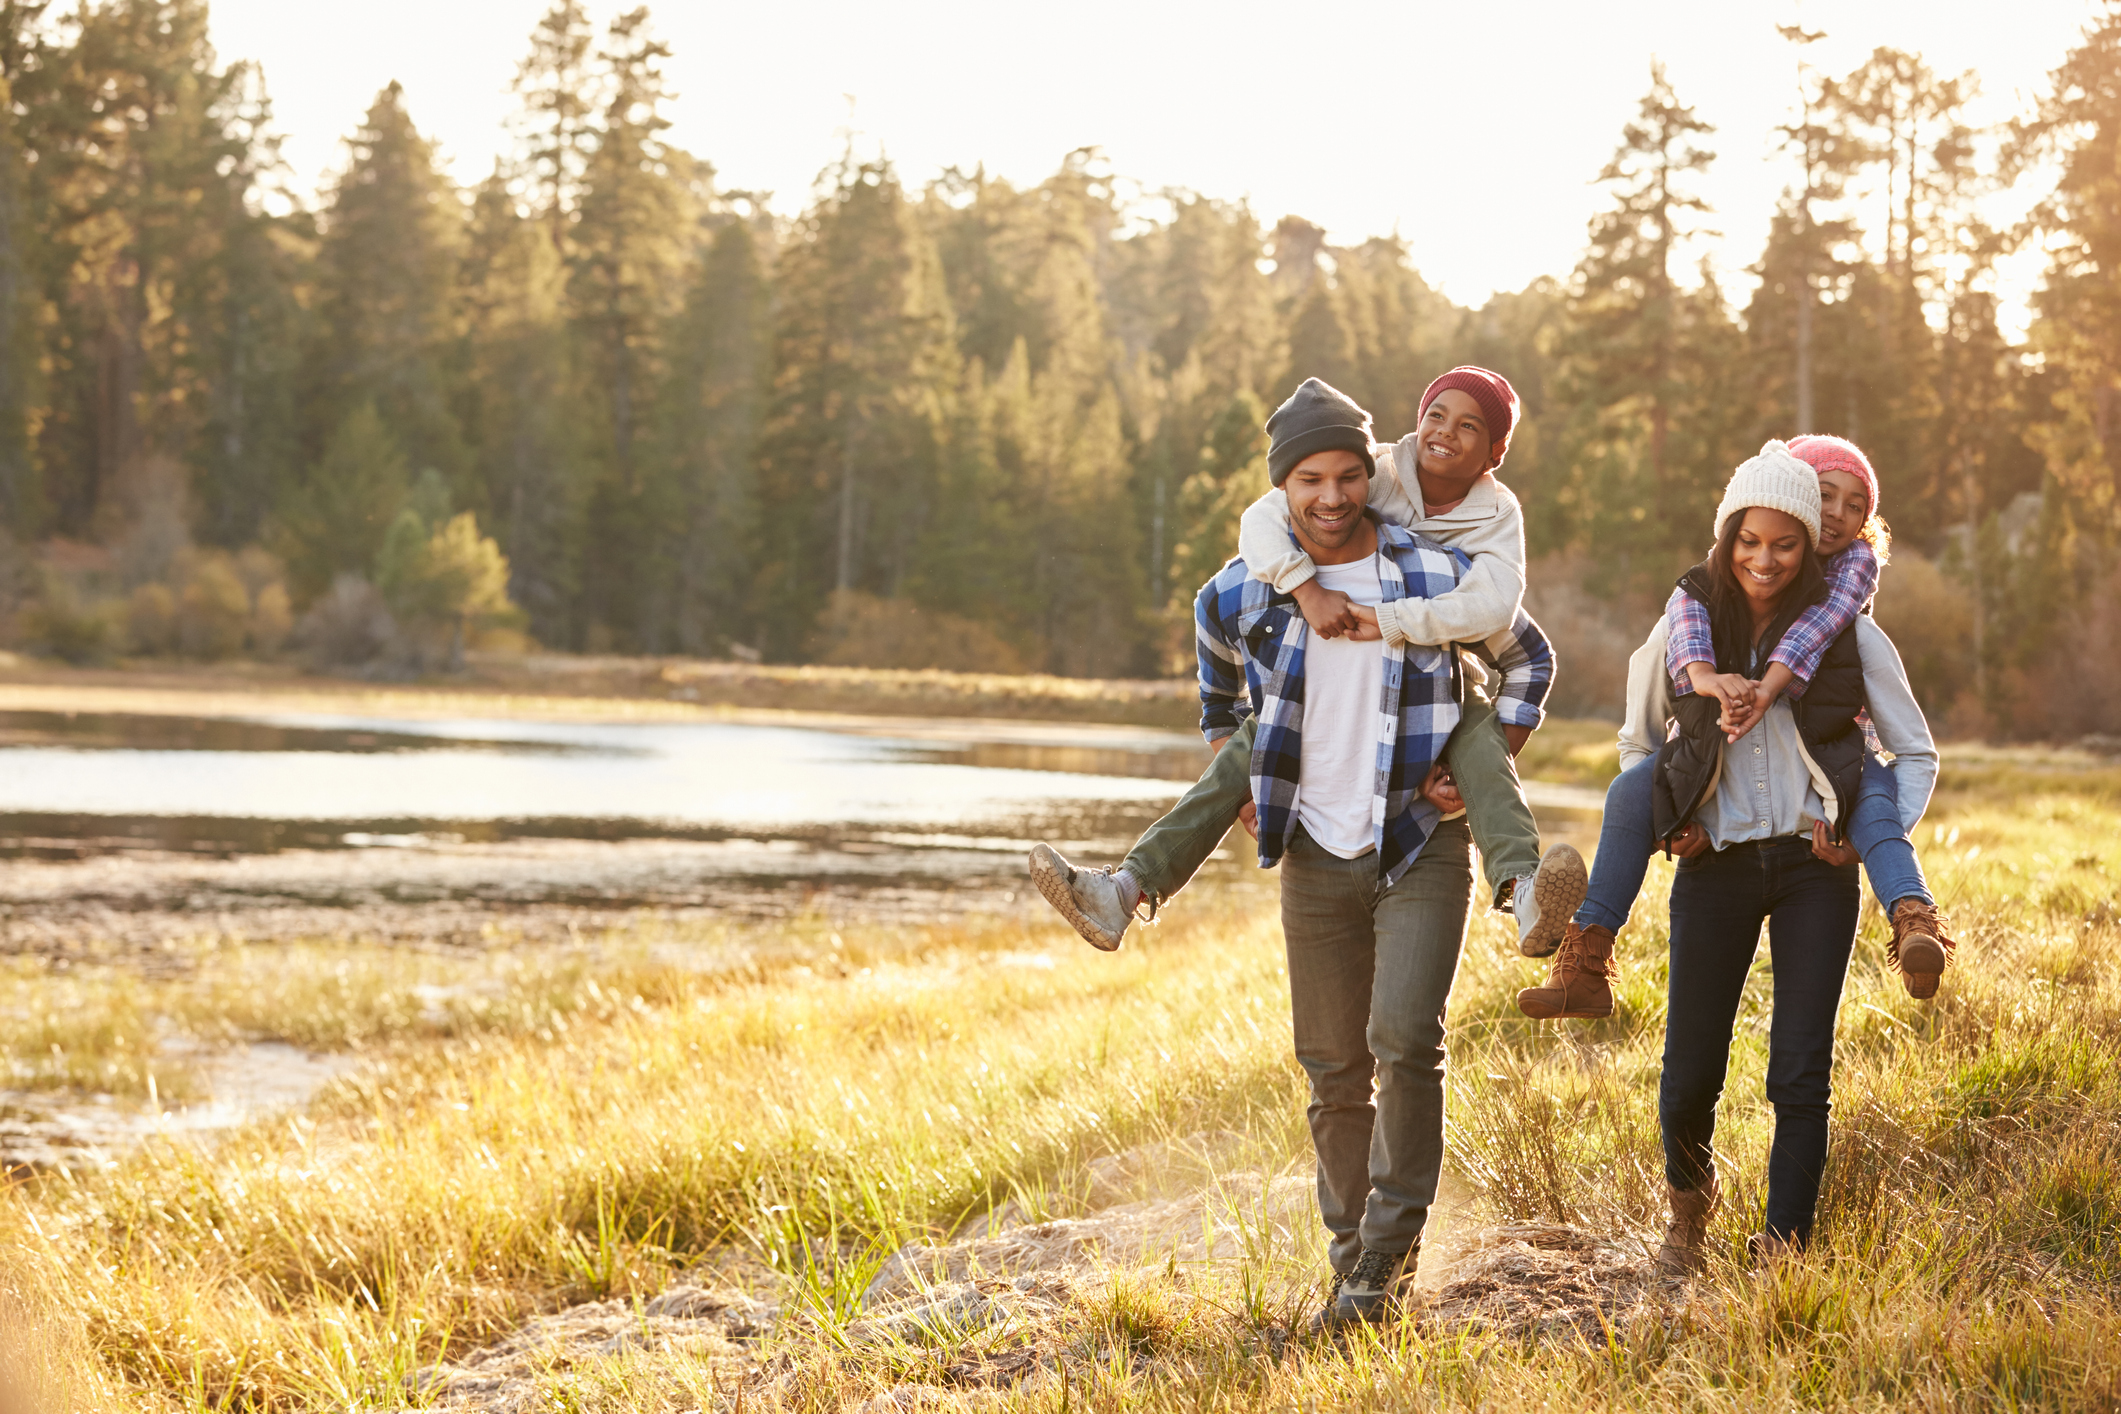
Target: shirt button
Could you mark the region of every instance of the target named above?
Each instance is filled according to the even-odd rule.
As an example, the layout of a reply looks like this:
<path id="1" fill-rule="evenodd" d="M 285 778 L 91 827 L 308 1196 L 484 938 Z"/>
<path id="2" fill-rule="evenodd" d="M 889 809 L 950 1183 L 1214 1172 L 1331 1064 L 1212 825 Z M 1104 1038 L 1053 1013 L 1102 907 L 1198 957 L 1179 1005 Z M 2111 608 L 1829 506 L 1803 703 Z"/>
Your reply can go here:
<path id="1" fill-rule="evenodd" d="M 1763 749 L 1759 746 L 1754 747 L 1754 753 L 1758 755 L 1762 754 Z"/>
<path id="2" fill-rule="evenodd" d="M 1767 787 L 1765 782 L 1756 782 L 1756 790 L 1764 791 Z"/>

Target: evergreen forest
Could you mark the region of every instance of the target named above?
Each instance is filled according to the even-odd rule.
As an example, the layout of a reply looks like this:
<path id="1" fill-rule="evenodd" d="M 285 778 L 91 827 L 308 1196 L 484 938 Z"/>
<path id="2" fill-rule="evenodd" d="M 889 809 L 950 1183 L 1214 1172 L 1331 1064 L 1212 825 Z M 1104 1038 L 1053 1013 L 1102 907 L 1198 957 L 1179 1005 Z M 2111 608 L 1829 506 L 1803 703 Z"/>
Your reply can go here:
<path id="1" fill-rule="evenodd" d="M 1576 267 L 1465 309 L 1423 281 L 1421 230 L 1345 244 L 1309 221 L 1186 190 L 1139 193 L 1086 148 L 1028 187 L 964 166 L 917 187 L 851 142 L 792 218 L 718 182 L 711 157 L 667 140 L 666 47 L 644 7 L 595 26 L 578 0 L 558 0 L 525 42 L 510 155 L 468 190 L 441 169 L 412 92 L 382 87 L 318 198 L 289 194 L 262 72 L 215 56 L 203 0 L 0 2 L 0 614 L 13 647 L 79 661 L 301 653 L 330 666 L 438 670 L 479 646 L 1134 678 L 1186 670 L 1192 591 L 1233 549 L 1237 514 L 1265 486 L 1263 417 L 1301 377 L 1317 374 L 1362 400 L 1387 438 L 1410 429 L 1427 380 L 1460 361 L 1505 371 L 1526 405 L 1503 475 L 1527 505 L 1535 589 L 1579 710 L 1611 705 L 1620 665 L 1675 572 L 1698 556 L 1720 483 L 1763 440 L 1812 430 L 1855 438 L 1878 466 L 1896 544 L 1878 609 L 1947 730 L 2069 738 L 2121 727 L 2121 4 L 2098 10 L 2034 107 L 2001 131 L 1969 123 L 1977 81 L 1888 48 L 1845 75 L 1803 67 L 1807 34 L 1788 32 L 1803 97 L 1785 128 L 1787 191 L 1758 249 L 1742 300 L 1687 260 L 1688 237 L 1717 221 L 1696 193 L 1720 141 L 1657 68 L 1615 147 Z M 2023 340 L 2000 327 L 1995 263 L 2031 243 L 2047 263 Z M 2003 183 L 2045 185 L 2023 228 L 1990 229 L 1980 203 Z"/>

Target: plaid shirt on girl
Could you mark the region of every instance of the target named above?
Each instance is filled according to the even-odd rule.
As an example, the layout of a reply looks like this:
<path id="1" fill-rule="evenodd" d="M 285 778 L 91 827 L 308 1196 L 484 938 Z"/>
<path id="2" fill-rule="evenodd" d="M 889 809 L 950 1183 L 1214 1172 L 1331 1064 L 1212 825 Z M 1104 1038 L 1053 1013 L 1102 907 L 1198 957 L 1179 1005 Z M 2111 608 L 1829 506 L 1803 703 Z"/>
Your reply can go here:
<path id="1" fill-rule="evenodd" d="M 1196 623 L 1203 733 L 1211 743 L 1231 735 L 1249 714 L 1259 719 L 1250 770 L 1257 811 L 1260 865 L 1268 869 L 1277 865 L 1296 829 L 1308 627 L 1293 598 L 1252 577 L 1245 563 L 1234 557 L 1196 596 Z M 1384 662 L 1372 831 L 1384 885 L 1395 883 L 1420 853 L 1440 816 L 1419 790 L 1460 718 L 1464 686 L 1456 648 L 1466 647 L 1495 665 L 1503 676 L 1495 707 L 1503 724 L 1538 727 L 1553 674 L 1553 652 L 1538 627 L 1520 608 L 1512 625 L 1480 644 L 1438 647 L 1379 644 Z M 1373 517 L 1379 541 L 1382 597 L 1388 602 L 1410 597 L 1435 597 L 1455 587 L 1471 565 L 1463 554 Z"/>
<path id="2" fill-rule="evenodd" d="M 1808 608 L 1790 625 L 1769 658 L 1786 665 L 1793 677 L 1784 694 L 1793 699 L 1801 697 L 1828 646 L 1851 624 L 1876 593 L 1881 567 L 1870 542 L 1858 538 L 1824 564 L 1828 592 L 1826 598 Z M 1665 608 L 1668 622 L 1667 666 L 1677 695 L 1686 696 L 1694 690 L 1684 668 L 1695 661 L 1715 662 L 1708 607 L 1676 587 Z"/>

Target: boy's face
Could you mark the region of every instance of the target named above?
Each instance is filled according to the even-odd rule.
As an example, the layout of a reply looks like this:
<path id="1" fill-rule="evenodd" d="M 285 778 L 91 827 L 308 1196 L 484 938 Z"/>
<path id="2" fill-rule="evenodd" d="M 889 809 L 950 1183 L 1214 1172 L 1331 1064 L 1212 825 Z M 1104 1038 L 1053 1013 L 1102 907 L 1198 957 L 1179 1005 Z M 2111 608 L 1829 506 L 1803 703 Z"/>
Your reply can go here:
<path id="1" fill-rule="evenodd" d="M 1369 487 L 1369 472 L 1362 458 L 1352 451 L 1331 449 L 1307 456 L 1292 469 L 1283 485 L 1293 526 L 1308 551 L 1314 549 L 1335 552 L 1347 547 L 1362 526 Z"/>
<path id="2" fill-rule="evenodd" d="M 1419 428 L 1418 463 L 1422 472 L 1446 481 L 1471 483 L 1487 470 L 1490 463 L 1491 435 L 1476 400 L 1462 389 L 1448 388 L 1437 395 L 1423 414 Z"/>
<path id="3" fill-rule="evenodd" d="M 1867 522 L 1870 512 L 1869 496 L 1863 481 L 1851 472 L 1827 471 L 1819 474 L 1821 501 L 1821 522 L 1818 553 L 1823 560 L 1849 545 Z"/>

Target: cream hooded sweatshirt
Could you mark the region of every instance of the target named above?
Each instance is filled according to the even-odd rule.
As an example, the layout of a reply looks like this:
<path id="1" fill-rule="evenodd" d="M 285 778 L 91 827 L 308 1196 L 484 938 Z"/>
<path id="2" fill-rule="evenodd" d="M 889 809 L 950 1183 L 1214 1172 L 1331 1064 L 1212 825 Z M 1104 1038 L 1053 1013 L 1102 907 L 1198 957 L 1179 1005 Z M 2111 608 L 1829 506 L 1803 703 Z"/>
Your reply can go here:
<path id="1" fill-rule="evenodd" d="M 1456 508 L 1431 516 L 1422 505 L 1416 464 L 1418 434 L 1410 434 L 1389 447 L 1372 447 L 1377 466 L 1369 504 L 1385 519 L 1467 554 L 1471 570 L 1455 588 L 1436 598 L 1409 598 L 1378 606 L 1379 624 L 1387 642 L 1427 645 L 1480 642 L 1512 625 L 1525 588 L 1525 554 L 1522 512 L 1518 498 L 1490 472 L 1480 478 Z M 1246 508 L 1240 523 L 1239 552 L 1254 577 L 1287 594 L 1317 573 L 1311 559 L 1292 542 L 1287 497 L 1278 486 Z"/>

